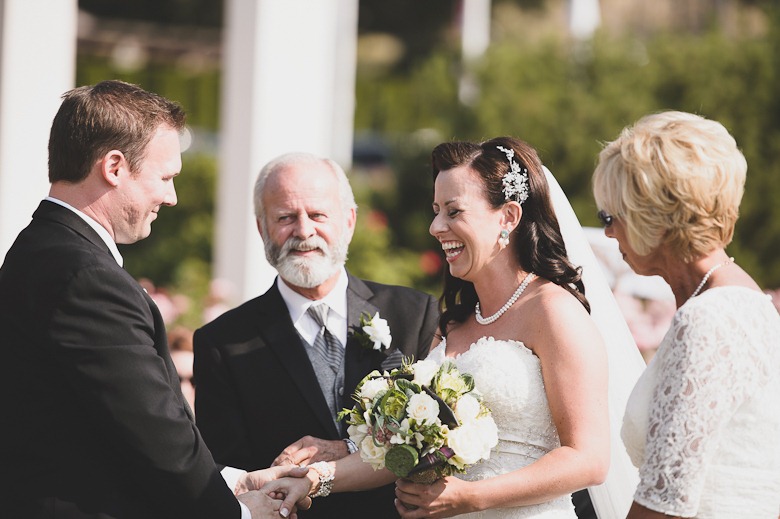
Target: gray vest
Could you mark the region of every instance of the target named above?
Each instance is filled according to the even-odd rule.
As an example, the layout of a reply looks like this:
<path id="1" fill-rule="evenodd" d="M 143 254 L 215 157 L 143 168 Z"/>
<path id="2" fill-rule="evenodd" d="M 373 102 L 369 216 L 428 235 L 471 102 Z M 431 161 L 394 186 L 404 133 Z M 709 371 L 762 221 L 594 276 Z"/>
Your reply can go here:
<path id="1" fill-rule="evenodd" d="M 337 373 L 335 373 L 331 366 L 316 352 L 314 348 L 301 337 L 301 341 L 307 345 L 305 349 L 318 380 L 320 387 L 330 409 L 332 417 L 338 431 L 344 433 L 344 424 L 337 420 L 337 414 L 341 411 L 340 404 L 344 391 L 344 367 L 345 361 L 343 361 Z"/>

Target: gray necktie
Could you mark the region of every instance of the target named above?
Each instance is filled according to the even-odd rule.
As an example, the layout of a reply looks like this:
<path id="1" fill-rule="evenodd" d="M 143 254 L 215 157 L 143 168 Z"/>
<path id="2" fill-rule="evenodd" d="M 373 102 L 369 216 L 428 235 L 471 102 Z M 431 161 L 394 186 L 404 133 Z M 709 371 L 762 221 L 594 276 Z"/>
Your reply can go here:
<path id="1" fill-rule="evenodd" d="M 339 341 L 328 329 L 326 325 L 329 308 L 325 303 L 311 306 L 307 309 L 307 312 L 321 328 L 315 339 L 313 346 L 335 373 L 338 373 L 340 367 L 344 356 L 344 349 Z"/>

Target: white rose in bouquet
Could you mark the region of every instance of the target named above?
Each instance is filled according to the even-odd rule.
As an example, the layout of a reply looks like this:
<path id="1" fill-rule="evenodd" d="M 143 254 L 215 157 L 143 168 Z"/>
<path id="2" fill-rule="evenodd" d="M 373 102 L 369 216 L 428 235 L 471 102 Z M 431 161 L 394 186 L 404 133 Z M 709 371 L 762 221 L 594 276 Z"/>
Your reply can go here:
<path id="1" fill-rule="evenodd" d="M 377 445 L 371 436 L 366 436 L 360 444 L 360 453 L 362 460 L 370 464 L 376 471 L 385 467 L 385 457 L 388 447 L 384 444 Z"/>
<path id="2" fill-rule="evenodd" d="M 439 369 L 439 365 L 435 361 L 429 360 L 421 360 L 411 365 L 414 377 L 413 382 L 422 386 L 426 386 L 430 385 L 432 379 Z"/>
<path id="3" fill-rule="evenodd" d="M 475 421 L 481 412 L 481 404 L 475 397 L 468 393 L 461 397 L 457 402 L 454 409 L 454 413 L 456 417 L 461 424 L 469 423 Z"/>
<path id="4" fill-rule="evenodd" d="M 492 416 L 484 416 L 477 419 L 475 423 L 480 428 L 480 434 L 486 446 L 486 459 L 488 458 L 490 450 L 494 448 L 499 442 L 497 426 Z"/>
<path id="5" fill-rule="evenodd" d="M 360 445 L 364 438 L 368 435 L 369 431 L 368 427 L 365 423 L 356 425 L 355 424 L 349 425 L 347 431 L 350 439 L 355 442 L 356 445 Z"/>
<path id="6" fill-rule="evenodd" d="M 421 425 L 432 425 L 438 422 L 439 408 L 439 404 L 435 400 L 425 393 L 417 393 L 410 398 L 406 410 L 409 418 L 414 420 Z"/>
<path id="7" fill-rule="evenodd" d="M 488 459 L 490 455 L 490 451 L 497 443 L 497 434 L 492 434 L 495 430 L 495 424 L 491 418 L 486 418 L 476 421 L 465 423 L 456 428 L 450 430 L 447 438 L 449 447 L 453 449 L 455 454 L 451 460 L 462 466 L 474 464 L 482 459 Z M 488 421 L 492 423 L 492 428 L 487 423 L 480 423 L 480 422 Z"/>
<path id="8" fill-rule="evenodd" d="M 360 397 L 372 401 L 379 392 L 387 390 L 389 387 L 387 379 L 379 377 L 367 380 L 362 386 L 360 392 Z"/>

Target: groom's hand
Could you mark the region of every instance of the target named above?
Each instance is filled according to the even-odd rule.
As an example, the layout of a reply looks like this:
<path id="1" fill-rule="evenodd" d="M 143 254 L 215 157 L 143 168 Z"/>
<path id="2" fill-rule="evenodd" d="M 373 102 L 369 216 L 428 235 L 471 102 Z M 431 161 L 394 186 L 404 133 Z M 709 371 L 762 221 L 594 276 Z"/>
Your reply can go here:
<path id="1" fill-rule="evenodd" d="M 296 505 L 294 502 L 284 501 L 282 497 L 273 497 L 258 491 L 251 491 L 243 494 L 237 497 L 249 509 L 252 519 L 277 519 L 281 516 L 286 518 L 297 519 L 296 508 L 307 509 L 311 506 L 310 498 L 305 506 Z"/>
<path id="2" fill-rule="evenodd" d="M 245 473 L 238 479 L 234 492 L 237 496 L 250 491 L 262 489 L 268 482 L 285 477 L 302 478 L 308 473 L 308 468 L 304 467 L 291 466 L 281 466 Z"/>
<path id="3" fill-rule="evenodd" d="M 287 465 L 308 465 L 315 462 L 322 461 L 335 461 L 349 455 L 347 444 L 342 440 L 325 440 L 309 436 L 305 436 L 287 447 L 282 452 L 274 461 L 272 466 Z"/>
<path id="4" fill-rule="evenodd" d="M 269 519 L 280 516 L 287 517 L 291 514 L 288 510 L 286 514 L 280 511 L 282 501 L 273 499 L 269 496 L 261 492 L 253 491 L 237 496 L 242 503 L 246 505 L 250 512 L 252 519 Z"/>

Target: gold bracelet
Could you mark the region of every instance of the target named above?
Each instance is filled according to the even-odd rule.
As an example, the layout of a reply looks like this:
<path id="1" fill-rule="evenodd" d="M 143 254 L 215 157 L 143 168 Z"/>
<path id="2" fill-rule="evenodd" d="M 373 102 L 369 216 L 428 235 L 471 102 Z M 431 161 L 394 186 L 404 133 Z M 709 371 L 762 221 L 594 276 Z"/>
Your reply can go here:
<path id="1" fill-rule="evenodd" d="M 316 490 L 309 493 L 309 498 L 324 497 L 328 496 L 331 492 L 335 475 L 335 469 L 327 462 L 321 461 L 309 465 L 308 468 L 312 469 L 318 474 L 319 480 L 319 484 Z"/>

